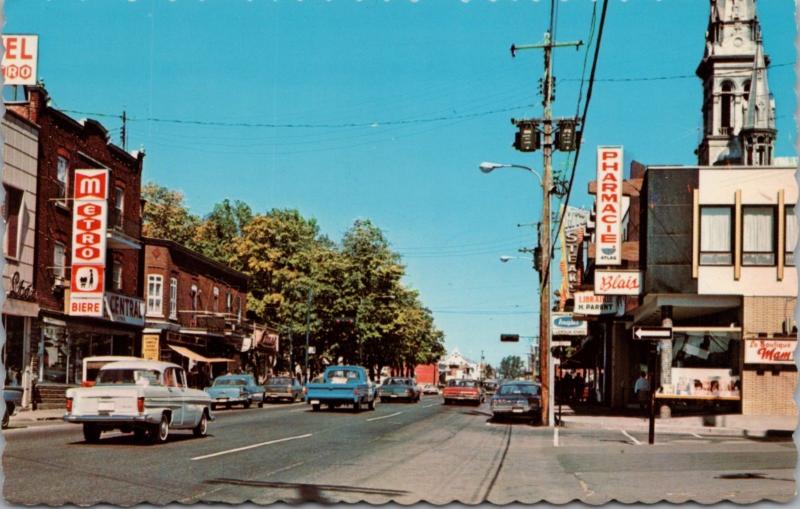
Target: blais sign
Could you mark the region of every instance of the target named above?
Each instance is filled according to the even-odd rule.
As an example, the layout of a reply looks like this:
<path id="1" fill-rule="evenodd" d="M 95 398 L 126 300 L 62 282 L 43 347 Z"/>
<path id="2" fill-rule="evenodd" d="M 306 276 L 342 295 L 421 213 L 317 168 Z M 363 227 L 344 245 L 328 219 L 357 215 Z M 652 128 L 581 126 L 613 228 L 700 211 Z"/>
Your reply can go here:
<path id="1" fill-rule="evenodd" d="M 596 270 L 595 274 L 594 293 L 598 295 L 640 295 L 642 292 L 642 272 L 638 271 L 614 270 Z"/>

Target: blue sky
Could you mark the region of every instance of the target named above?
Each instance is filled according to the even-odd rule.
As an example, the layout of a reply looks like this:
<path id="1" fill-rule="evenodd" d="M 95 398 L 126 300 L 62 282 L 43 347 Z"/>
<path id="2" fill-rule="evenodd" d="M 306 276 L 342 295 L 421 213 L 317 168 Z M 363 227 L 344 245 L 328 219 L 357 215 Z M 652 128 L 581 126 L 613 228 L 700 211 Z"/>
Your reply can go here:
<path id="1" fill-rule="evenodd" d="M 288 206 L 317 219 L 323 232 L 337 240 L 356 218 L 369 218 L 382 228 L 407 265 L 407 283 L 418 290 L 447 336 L 447 346 L 478 360 L 482 350 L 493 365 L 507 354 L 525 354 L 528 344 L 499 344 L 499 333 L 537 334 L 538 277 L 524 258 L 501 263 L 498 258 L 535 243 L 535 229 L 517 224 L 538 221 L 542 204 L 537 180 L 524 172 L 507 170 L 483 176 L 477 169 L 481 161 L 490 160 L 541 167 L 541 153 L 523 154 L 511 149 L 514 131 L 509 119 L 542 115 L 536 84 L 543 66 L 540 52 L 526 51 L 511 59 L 509 45 L 540 42 L 549 20 L 548 0 L 393 0 L 389 1 L 325 0 L 136 0 L 6 0 L 6 33 L 39 33 L 39 71 L 57 108 L 110 115 L 129 114 L 129 148 L 146 148 L 144 179 L 183 191 L 194 213 L 203 214 L 223 198 L 244 200 L 258 211 Z M 703 53 L 709 2 L 697 0 L 610 0 L 592 100 L 571 204 L 588 207 L 587 183 L 594 174 L 594 147 L 601 144 L 624 145 L 627 158 L 650 164 L 692 164 L 700 126 L 701 84 L 693 75 Z M 774 64 L 768 79 L 777 104 L 778 155 L 794 155 L 794 84 L 795 38 L 794 3 L 790 0 L 763 0 L 757 3 L 766 49 Z M 574 116 L 585 48 L 556 50 L 553 69 L 557 80 L 554 116 Z M 558 1 L 556 40 L 588 40 L 594 2 L 587 0 Z M 150 121 L 146 118 L 259 125 L 217 126 Z M 74 117 L 94 116 L 119 136 L 119 118 L 73 113 Z M 555 169 L 565 167 L 564 154 L 556 155 Z M 633 81 L 603 81 L 610 78 L 637 78 Z"/>

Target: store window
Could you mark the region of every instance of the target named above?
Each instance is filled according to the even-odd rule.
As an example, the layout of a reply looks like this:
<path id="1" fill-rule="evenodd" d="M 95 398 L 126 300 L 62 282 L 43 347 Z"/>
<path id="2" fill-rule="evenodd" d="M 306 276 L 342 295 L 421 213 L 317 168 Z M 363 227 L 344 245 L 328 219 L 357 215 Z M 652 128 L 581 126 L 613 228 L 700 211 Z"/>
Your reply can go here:
<path id="1" fill-rule="evenodd" d="M 66 206 L 66 200 L 68 197 L 69 186 L 68 163 L 66 158 L 62 156 L 58 156 L 57 161 L 57 172 L 56 170 L 57 190 L 56 197 L 61 199 L 60 203 Z"/>
<path id="2" fill-rule="evenodd" d="M 797 242 L 798 224 L 794 206 L 787 206 L 785 209 L 785 264 L 789 266 L 794 266 L 794 252 Z"/>
<path id="3" fill-rule="evenodd" d="M 43 343 L 40 347 L 39 353 L 40 357 L 40 367 L 39 380 L 42 382 L 63 383 L 67 383 L 67 374 L 70 349 L 66 331 L 66 327 L 57 325 L 45 325 L 42 330 L 43 339 Z"/>
<path id="4" fill-rule="evenodd" d="M 177 278 L 170 278 L 170 319 L 177 320 L 177 304 L 178 282 Z"/>
<path id="5" fill-rule="evenodd" d="M 233 303 L 232 293 L 229 291 L 227 291 L 226 296 L 226 313 L 232 313 Z"/>
<path id="6" fill-rule="evenodd" d="M 54 244 L 53 257 L 53 274 L 55 278 L 62 279 L 65 277 L 66 269 L 66 246 L 61 243 L 57 242 Z"/>
<path id="7" fill-rule="evenodd" d="M 775 264 L 775 208 L 767 206 L 747 206 L 743 208 L 742 265 L 767 266 Z"/>
<path id="8" fill-rule="evenodd" d="M 20 386 L 22 381 L 22 374 L 25 364 L 24 340 L 25 338 L 25 317 L 7 315 L 3 314 L 3 323 L 6 334 L 6 340 L 3 346 L 2 356 L 3 364 L 6 370 L 6 385 L 15 386 Z"/>
<path id="9" fill-rule="evenodd" d="M 163 316 L 162 307 L 163 283 L 163 277 L 160 275 L 148 275 L 147 300 L 147 316 Z"/>
<path id="10" fill-rule="evenodd" d="M 698 332 L 674 332 L 673 356 L 672 371 L 672 389 L 677 395 L 692 396 L 704 398 L 719 398 L 736 399 L 740 398 L 741 385 L 739 365 L 742 345 L 740 332 L 719 332 L 702 331 Z"/>
<path id="11" fill-rule="evenodd" d="M 17 258 L 19 250 L 20 238 L 20 215 L 23 195 L 23 191 L 12 187 L 4 186 L 5 190 L 5 200 L 3 214 L 6 226 L 5 245 L 4 251 L 6 256 L 12 258 Z"/>
<path id="12" fill-rule="evenodd" d="M 219 288 L 215 286 L 214 288 L 213 286 L 213 311 L 218 313 L 219 309 Z"/>
<path id="13" fill-rule="evenodd" d="M 731 207 L 714 206 L 701 208 L 700 235 L 700 265 L 732 265 L 732 211 Z"/>

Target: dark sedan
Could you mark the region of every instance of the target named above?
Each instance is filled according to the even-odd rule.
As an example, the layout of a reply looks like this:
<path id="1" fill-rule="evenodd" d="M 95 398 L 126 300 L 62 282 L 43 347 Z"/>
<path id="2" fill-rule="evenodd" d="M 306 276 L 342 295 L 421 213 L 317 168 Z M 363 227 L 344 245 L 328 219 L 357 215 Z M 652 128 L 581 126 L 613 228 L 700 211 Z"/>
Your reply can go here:
<path id="1" fill-rule="evenodd" d="M 283 400 L 294 402 L 301 400 L 303 396 L 303 387 L 295 378 L 284 376 L 279 377 L 272 377 L 268 379 L 264 386 L 264 401 Z"/>
<path id="2" fill-rule="evenodd" d="M 539 383 L 520 381 L 516 381 L 503 384 L 498 389 L 490 401 L 490 406 L 494 419 L 507 418 L 524 419 L 536 423 L 540 422 L 541 414 L 541 393 Z"/>

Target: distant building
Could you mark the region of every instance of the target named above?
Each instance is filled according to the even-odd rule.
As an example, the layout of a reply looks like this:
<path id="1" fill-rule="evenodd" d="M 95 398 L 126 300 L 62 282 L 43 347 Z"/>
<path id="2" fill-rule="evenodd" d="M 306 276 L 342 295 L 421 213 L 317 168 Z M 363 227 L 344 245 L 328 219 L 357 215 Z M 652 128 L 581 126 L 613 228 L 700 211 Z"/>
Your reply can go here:
<path id="1" fill-rule="evenodd" d="M 443 380 L 448 381 L 454 379 L 476 378 L 478 375 L 478 364 L 469 360 L 461 355 L 457 348 L 439 362 L 440 380 L 443 374 Z"/>

